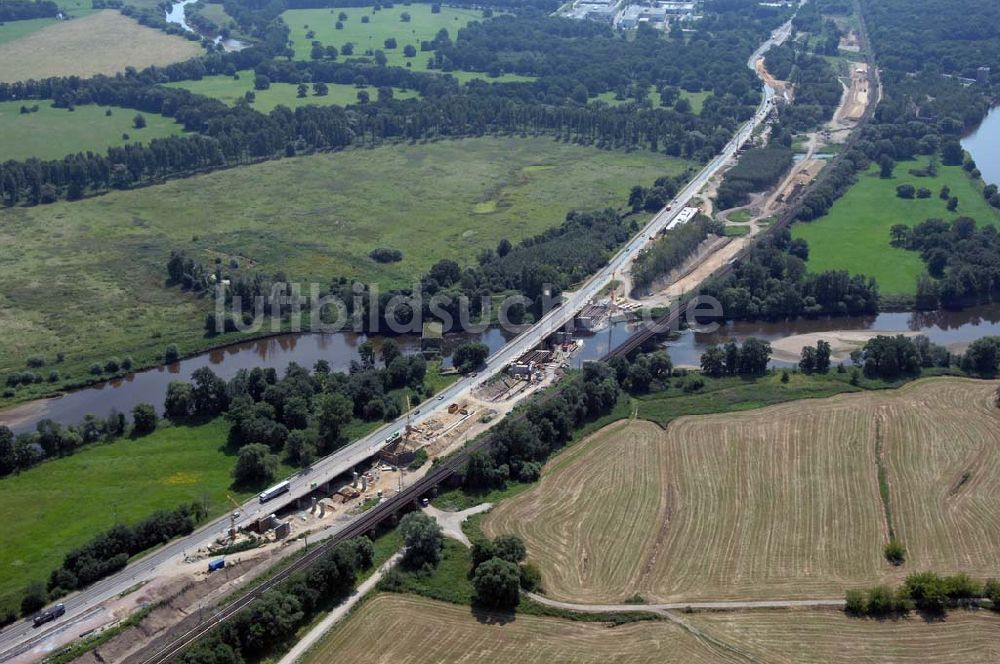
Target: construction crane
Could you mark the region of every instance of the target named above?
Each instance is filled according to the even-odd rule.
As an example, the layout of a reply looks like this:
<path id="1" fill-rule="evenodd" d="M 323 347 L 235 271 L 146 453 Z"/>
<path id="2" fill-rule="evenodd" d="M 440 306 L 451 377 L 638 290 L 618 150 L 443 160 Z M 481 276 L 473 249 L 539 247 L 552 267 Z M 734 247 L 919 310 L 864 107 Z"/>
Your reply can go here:
<path id="1" fill-rule="evenodd" d="M 226 493 L 226 496 L 230 503 L 236 508 L 230 515 L 230 526 L 229 535 L 232 540 L 235 540 L 236 536 L 236 521 L 240 514 L 241 505 L 230 495 Z"/>

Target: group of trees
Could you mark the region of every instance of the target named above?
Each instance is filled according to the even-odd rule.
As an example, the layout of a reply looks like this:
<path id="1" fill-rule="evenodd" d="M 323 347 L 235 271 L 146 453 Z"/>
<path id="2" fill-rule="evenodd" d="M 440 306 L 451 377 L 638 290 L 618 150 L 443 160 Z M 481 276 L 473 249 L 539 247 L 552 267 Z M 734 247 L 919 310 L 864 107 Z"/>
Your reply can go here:
<path id="1" fill-rule="evenodd" d="M 845 271 L 828 271 L 820 273 L 807 273 L 804 258 L 808 257 L 808 247 L 803 239 L 792 240 L 786 228 L 774 232 L 757 242 L 746 256 L 735 263 L 731 273 L 710 279 L 702 288 L 702 294 L 714 297 L 722 304 L 724 319 L 757 318 L 780 318 L 819 314 L 860 314 L 878 312 L 879 292 L 876 280 L 859 275 L 851 276 Z"/>
<path id="2" fill-rule="evenodd" d="M 199 503 L 182 505 L 173 511 L 159 511 L 133 525 L 117 524 L 109 530 L 96 536 L 88 543 L 69 552 L 64 558 L 62 565 L 51 573 L 44 593 L 34 585 L 25 590 L 22 602 L 22 612 L 27 615 L 41 608 L 46 602 L 88 585 L 124 568 L 130 557 L 163 543 L 177 536 L 190 534 L 198 523 L 206 517 L 206 509 Z"/>
<path id="3" fill-rule="evenodd" d="M 831 346 L 826 340 L 819 340 L 815 347 L 806 345 L 802 348 L 799 366 L 800 371 L 807 374 L 816 373 L 822 374 L 829 372 L 831 361 Z"/>
<path id="4" fill-rule="evenodd" d="M 681 266 L 710 234 L 723 235 L 724 225 L 700 214 L 694 220 L 673 229 L 656 239 L 652 245 L 641 253 L 634 263 L 632 275 L 634 285 L 640 287 L 649 285 L 656 279 Z"/>
<path id="5" fill-rule="evenodd" d="M 717 377 L 729 375 L 760 376 L 766 374 L 772 351 L 770 343 L 754 337 L 749 337 L 740 344 L 735 341 L 730 341 L 722 346 L 714 344 L 708 347 L 701 357 L 701 370 L 706 376 Z"/>
<path id="6" fill-rule="evenodd" d="M 965 574 L 943 576 L 930 572 L 911 573 L 896 590 L 883 584 L 866 590 L 854 589 L 847 591 L 845 609 L 850 615 L 880 617 L 916 610 L 931 614 L 939 614 L 952 606 L 959 606 L 981 599 L 989 599 L 994 610 L 1000 610 L 1000 583 L 992 579 L 982 583 L 975 581 Z"/>
<path id="7" fill-rule="evenodd" d="M 762 148 L 752 148 L 742 155 L 736 165 L 726 172 L 716 195 L 716 202 L 720 209 L 726 209 L 746 204 L 749 200 L 750 193 L 764 190 L 776 184 L 792 165 L 794 154 L 792 150 L 782 145 L 771 144 Z"/>
<path id="8" fill-rule="evenodd" d="M 477 605 L 500 610 L 512 610 L 519 604 L 521 588 L 528 591 L 536 589 L 541 578 L 537 568 L 522 563 L 526 557 L 526 549 L 522 540 L 514 535 L 504 535 L 491 540 L 485 539 L 474 541 L 471 552 L 472 566 L 470 573 L 476 594 L 474 600 Z"/>
<path id="9" fill-rule="evenodd" d="M 836 72 L 829 62 L 821 55 L 809 52 L 806 41 L 794 41 L 772 48 L 766 53 L 765 60 L 768 71 L 778 79 L 788 81 L 794 85 L 795 99 L 793 104 L 782 109 L 782 124 L 794 131 L 808 130 L 831 119 L 841 99 L 842 91 Z M 820 41 L 819 50 L 826 45 Z"/>
<path id="10" fill-rule="evenodd" d="M 992 225 L 978 227 L 975 220 L 964 216 L 949 222 L 939 219 L 929 219 L 912 227 L 898 225 L 891 228 L 894 245 L 919 252 L 931 279 L 923 278 L 918 282 L 918 305 L 922 308 L 935 308 L 940 305 L 950 309 L 970 304 L 1000 301 L 1000 235 Z"/>
<path id="11" fill-rule="evenodd" d="M 245 661 L 260 661 L 312 620 L 321 609 L 334 604 L 353 590 L 359 572 L 371 568 L 374 558 L 374 549 L 370 540 L 363 537 L 339 543 L 328 550 L 323 557 L 304 571 L 295 574 L 264 594 L 248 608 L 237 614 L 220 628 L 188 650 L 176 660 L 182 664 L 241 664 Z"/>
<path id="12" fill-rule="evenodd" d="M 866 377 L 892 380 L 919 375 L 923 368 L 946 367 L 952 365 L 952 357 L 946 348 L 932 343 L 926 336 L 920 335 L 913 337 L 902 335 L 889 336 L 879 335 L 866 342 L 862 349 L 852 354 L 853 363 L 862 365 Z"/>
<path id="13" fill-rule="evenodd" d="M 193 372 L 191 382 L 172 381 L 168 386 L 163 410 L 174 421 L 189 418 L 209 419 L 224 414 L 230 423 L 229 446 L 239 453 L 233 476 L 241 486 L 258 486 L 273 479 L 281 453 L 293 465 L 308 465 L 317 456 L 327 455 L 346 443 L 345 428 L 356 418 L 369 421 L 382 420 L 389 421 L 399 416 L 403 408 L 392 391 L 407 388 L 425 396 L 426 361 L 419 355 L 403 355 L 392 338 L 382 341 L 381 366 L 376 366 L 375 354 L 370 343 L 362 344 L 362 359 L 352 363 L 349 373 L 333 372 L 325 361 L 318 361 L 312 372 L 294 363 L 290 363 L 281 379 L 273 368 L 241 370 L 227 383 L 205 366 Z"/>
<path id="14" fill-rule="evenodd" d="M 124 414 L 113 410 L 106 419 L 87 415 L 79 425 L 64 426 L 50 419 L 44 419 L 39 421 L 34 432 L 23 433 L 15 436 L 8 427 L 0 425 L 0 477 L 26 470 L 47 459 L 70 455 L 83 446 L 98 442 L 106 442 L 117 439 L 129 433 L 130 428 Z"/>
<path id="15" fill-rule="evenodd" d="M 542 463 L 556 450 L 560 448 L 570 439 L 573 429 L 584 422 L 611 411 L 617 402 L 620 389 L 614 370 L 606 364 L 593 362 L 585 364 L 580 379 L 571 381 L 548 397 L 532 403 L 525 409 L 523 417 L 506 418 L 492 430 L 486 451 L 478 451 L 471 456 L 463 474 L 464 485 L 471 490 L 485 490 L 504 486 L 509 479 L 528 482 L 536 480 L 540 473 Z"/>

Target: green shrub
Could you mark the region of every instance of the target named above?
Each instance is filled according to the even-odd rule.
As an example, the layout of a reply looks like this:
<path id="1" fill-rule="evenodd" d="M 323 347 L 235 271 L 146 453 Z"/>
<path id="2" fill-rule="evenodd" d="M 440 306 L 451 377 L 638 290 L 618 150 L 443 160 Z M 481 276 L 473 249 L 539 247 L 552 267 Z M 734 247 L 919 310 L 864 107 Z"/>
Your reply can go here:
<path id="1" fill-rule="evenodd" d="M 906 555 L 906 549 L 897 539 L 891 539 L 884 549 L 884 556 L 890 563 L 896 566 L 902 565 L 905 561 Z"/>

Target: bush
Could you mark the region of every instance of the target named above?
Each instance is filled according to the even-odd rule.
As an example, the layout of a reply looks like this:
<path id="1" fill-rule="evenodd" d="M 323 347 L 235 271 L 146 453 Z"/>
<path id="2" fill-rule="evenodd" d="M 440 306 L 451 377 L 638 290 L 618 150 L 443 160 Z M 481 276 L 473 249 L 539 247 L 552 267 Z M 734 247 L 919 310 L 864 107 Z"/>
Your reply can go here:
<path id="1" fill-rule="evenodd" d="M 369 254 L 369 257 L 380 263 L 389 263 L 401 261 L 403 256 L 401 250 L 385 247 L 381 247 L 372 250 Z"/>
<path id="2" fill-rule="evenodd" d="M 855 615 L 862 615 L 866 613 L 868 608 L 863 591 L 856 590 L 848 590 L 846 594 L 845 611 L 850 614 Z"/>
<path id="3" fill-rule="evenodd" d="M 886 545 L 884 549 L 884 555 L 887 561 L 896 566 L 902 565 L 905 561 L 906 557 L 906 549 L 898 540 L 892 539 Z"/>
<path id="4" fill-rule="evenodd" d="M 47 601 L 47 594 L 44 585 L 39 582 L 32 582 L 24 591 L 20 606 L 22 616 L 27 616 L 35 613 L 43 608 Z"/>
<path id="5" fill-rule="evenodd" d="M 39 368 L 44 367 L 46 363 L 44 358 L 36 356 L 32 356 L 27 359 L 26 363 L 27 367 L 32 368 Z"/>
<path id="6" fill-rule="evenodd" d="M 532 564 L 525 564 L 520 567 L 520 585 L 523 590 L 530 592 L 541 589 L 541 573 L 538 567 Z"/>
<path id="7" fill-rule="evenodd" d="M 178 348 L 176 344 L 169 344 L 166 348 L 164 354 L 164 363 L 169 364 L 176 363 L 179 359 L 179 352 Z"/>
<path id="8" fill-rule="evenodd" d="M 416 450 L 413 461 L 407 466 L 411 470 L 416 470 L 423 466 L 428 461 L 428 455 L 425 449 L 421 448 L 421 449 Z"/>
<path id="9" fill-rule="evenodd" d="M 135 406 L 132 411 L 133 421 L 133 432 L 137 435 L 145 435 L 155 430 L 158 418 L 154 406 L 147 403 L 140 403 Z"/>
<path id="10" fill-rule="evenodd" d="M 897 197 L 905 199 L 913 199 L 916 193 L 916 190 L 914 186 L 910 184 L 901 184 L 896 187 L 896 193 Z"/>

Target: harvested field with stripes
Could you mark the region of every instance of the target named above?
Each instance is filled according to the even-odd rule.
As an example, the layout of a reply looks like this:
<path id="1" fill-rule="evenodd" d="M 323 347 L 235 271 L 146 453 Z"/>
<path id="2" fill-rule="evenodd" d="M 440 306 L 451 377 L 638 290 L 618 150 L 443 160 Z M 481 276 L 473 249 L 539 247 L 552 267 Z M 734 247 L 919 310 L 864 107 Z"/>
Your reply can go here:
<path id="1" fill-rule="evenodd" d="M 628 661 L 634 664 L 676 662 L 690 663 L 729 661 L 726 653 L 704 643 L 678 626 L 666 621 L 630 623 L 612 628 L 603 623 L 584 623 L 555 618 L 482 614 L 474 615 L 468 606 L 454 605 L 408 595 L 382 594 L 373 598 L 330 632 L 303 660 L 305 664 L 323 664 L 348 658 L 360 659 L 366 662 L 400 664 L 463 662 L 487 664 L 572 662 L 576 664 Z"/>
<path id="2" fill-rule="evenodd" d="M 801 611 L 795 610 L 695 614 L 684 618 L 704 633 L 770 664 L 821 662 L 905 663 L 956 662 L 995 662 L 1000 660 L 1000 615 L 984 610 L 949 612 L 944 619 L 928 621 L 916 613 L 904 618 L 885 620 L 851 618 L 839 611 Z"/>
<path id="3" fill-rule="evenodd" d="M 678 418 L 664 430 L 650 422 L 632 421 L 613 424 L 554 458 L 536 487 L 500 505 L 482 522 L 487 536 L 513 532 L 525 539 L 530 557 L 541 568 L 545 592 L 553 598 L 590 603 L 619 602 L 639 592 L 647 601 L 840 597 L 846 588 L 900 580 L 907 572 L 931 568 L 939 572 L 965 571 L 977 577 L 995 576 L 1000 555 L 1000 410 L 991 404 L 996 382 L 944 378 L 919 381 L 897 390 L 843 395 L 827 399 L 793 402 L 750 412 Z M 908 564 L 896 569 L 883 560 L 882 550 L 888 538 L 888 523 L 879 492 L 877 450 L 881 449 L 888 471 L 891 512 L 897 534 L 911 552 Z"/>

